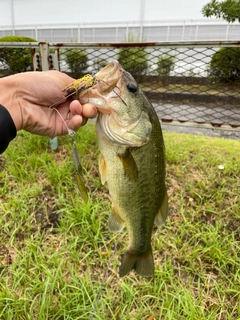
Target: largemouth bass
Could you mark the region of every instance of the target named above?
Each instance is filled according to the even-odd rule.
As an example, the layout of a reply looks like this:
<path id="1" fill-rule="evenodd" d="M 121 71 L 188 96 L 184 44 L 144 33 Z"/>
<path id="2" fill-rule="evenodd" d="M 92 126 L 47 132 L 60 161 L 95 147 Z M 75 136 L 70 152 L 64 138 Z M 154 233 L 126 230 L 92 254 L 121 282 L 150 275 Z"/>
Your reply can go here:
<path id="1" fill-rule="evenodd" d="M 165 154 L 163 137 L 159 120 L 153 107 L 130 73 L 124 70 L 115 59 L 95 75 L 96 83 L 93 87 L 79 93 L 79 99 L 82 103 L 88 101 L 96 105 L 99 112 L 96 124 L 97 135 L 100 154 L 99 166 L 102 184 L 107 182 L 112 202 L 112 210 L 109 217 L 108 224 L 110 231 L 119 232 L 126 226 L 129 236 L 129 242 L 127 250 L 123 257 L 119 272 L 120 278 L 132 270 L 142 276 L 154 276 L 154 264 L 151 243 L 152 230 L 155 222 L 157 226 L 163 225 L 168 215 L 168 201 L 165 183 Z"/>

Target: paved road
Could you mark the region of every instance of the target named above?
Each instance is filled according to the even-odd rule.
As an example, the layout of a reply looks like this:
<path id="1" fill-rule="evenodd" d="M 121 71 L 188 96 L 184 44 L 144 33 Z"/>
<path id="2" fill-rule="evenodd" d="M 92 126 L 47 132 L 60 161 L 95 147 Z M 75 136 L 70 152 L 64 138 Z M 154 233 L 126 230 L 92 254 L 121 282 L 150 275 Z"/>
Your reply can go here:
<path id="1" fill-rule="evenodd" d="M 160 119 L 172 120 L 185 121 L 192 121 L 200 123 L 209 123 L 217 125 L 222 125 L 224 124 L 232 126 L 240 126 L 240 109 L 232 106 L 219 107 L 214 107 L 210 108 L 206 106 L 196 106 L 184 104 L 174 104 L 157 102 L 153 102 L 153 105 Z"/>
<path id="2" fill-rule="evenodd" d="M 160 119 L 165 119 L 162 123 L 162 127 L 164 130 L 188 133 L 208 135 L 209 136 L 214 136 L 233 139 L 240 139 L 240 108 L 229 106 L 221 107 L 219 106 L 210 108 L 206 106 L 196 106 L 184 104 L 174 104 L 158 102 L 152 102 L 153 105 Z M 171 122 L 172 120 L 176 120 L 175 122 Z"/>

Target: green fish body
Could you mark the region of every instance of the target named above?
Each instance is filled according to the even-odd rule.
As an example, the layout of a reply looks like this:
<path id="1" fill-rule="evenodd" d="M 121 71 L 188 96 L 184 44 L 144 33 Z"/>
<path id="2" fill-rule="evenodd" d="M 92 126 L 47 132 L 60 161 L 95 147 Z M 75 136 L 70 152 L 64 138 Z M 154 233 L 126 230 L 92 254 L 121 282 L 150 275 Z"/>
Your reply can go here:
<path id="1" fill-rule="evenodd" d="M 113 61 L 96 75 L 100 85 L 88 91 L 88 99 L 98 107 L 99 113 L 96 125 L 97 135 L 100 154 L 99 166 L 102 183 L 107 182 L 112 201 L 112 210 L 109 217 L 109 230 L 113 232 L 119 232 L 126 226 L 129 237 L 129 242 L 127 250 L 123 257 L 119 273 L 121 277 L 134 269 L 140 276 L 154 276 L 154 264 L 151 243 L 151 239 L 154 222 L 159 226 L 164 223 L 168 215 L 168 201 L 165 180 L 165 153 L 162 132 L 159 120 L 153 107 L 133 78 L 129 73 L 122 69 L 117 61 Z"/>

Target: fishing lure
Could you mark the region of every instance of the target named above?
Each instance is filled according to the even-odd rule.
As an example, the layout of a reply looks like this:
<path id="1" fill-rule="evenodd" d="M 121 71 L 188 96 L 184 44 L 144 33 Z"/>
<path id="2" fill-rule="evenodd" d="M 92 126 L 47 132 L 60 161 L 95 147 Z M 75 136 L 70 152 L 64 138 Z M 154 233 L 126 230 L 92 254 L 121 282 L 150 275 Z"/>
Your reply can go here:
<path id="1" fill-rule="evenodd" d="M 91 88 L 98 84 L 97 83 L 101 81 L 103 82 L 110 87 L 110 85 L 105 81 L 101 79 L 97 79 L 97 78 L 89 74 L 87 74 L 84 76 L 74 81 L 64 88 L 63 91 L 65 91 L 68 93 L 67 97 L 75 93 L 76 93 L 76 98 L 79 99 L 79 97 L 80 93 L 90 88 Z M 115 93 L 122 101 L 126 106 L 126 103 L 117 92 L 113 89 L 112 89 Z M 117 85 L 116 88 L 118 88 Z"/>
<path id="2" fill-rule="evenodd" d="M 83 77 L 76 80 L 71 83 L 62 90 L 64 91 L 71 94 L 73 93 L 80 94 L 80 92 L 84 91 L 96 85 L 98 80 L 93 76 L 89 74 L 87 74 L 83 76 Z"/>

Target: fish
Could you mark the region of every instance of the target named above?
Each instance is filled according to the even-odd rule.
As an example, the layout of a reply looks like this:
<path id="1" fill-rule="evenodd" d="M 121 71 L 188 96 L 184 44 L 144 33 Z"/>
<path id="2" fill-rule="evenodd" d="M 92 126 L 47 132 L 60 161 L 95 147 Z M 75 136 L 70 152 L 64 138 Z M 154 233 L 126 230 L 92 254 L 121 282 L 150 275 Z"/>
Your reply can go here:
<path id="1" fill-rule="evenodd" d="M 139 275 L 145 277 L 154 277 L 154 261 L 151 242 L 154 223 L 158 226 L 163 226 L 168 216 L 168 198 L 165 180 L 166 176 L 166 170 L 165 149 L 161 126 L 157 115 L 152 105 L 131 74 L 122 68 L 118 60 L 112 60 L 107 66 L 102 69 L 94 76 L 95 82 L 93 86 L 79 92 L 78 98 L 81 103 L 89 102 L 95 104 L 98 110 L 98 116 L 96 122 L 96 129 L 99 151 L 100 149 L 99 168 L 102 184 L 107 183 L 112 204 L 108 222 L 110 232 L 119 232 L 126 226 L 129 238 L 127 249 L 123 256 L 119 270 L 119 276 L 123 277 L 133 270 Z"/>

